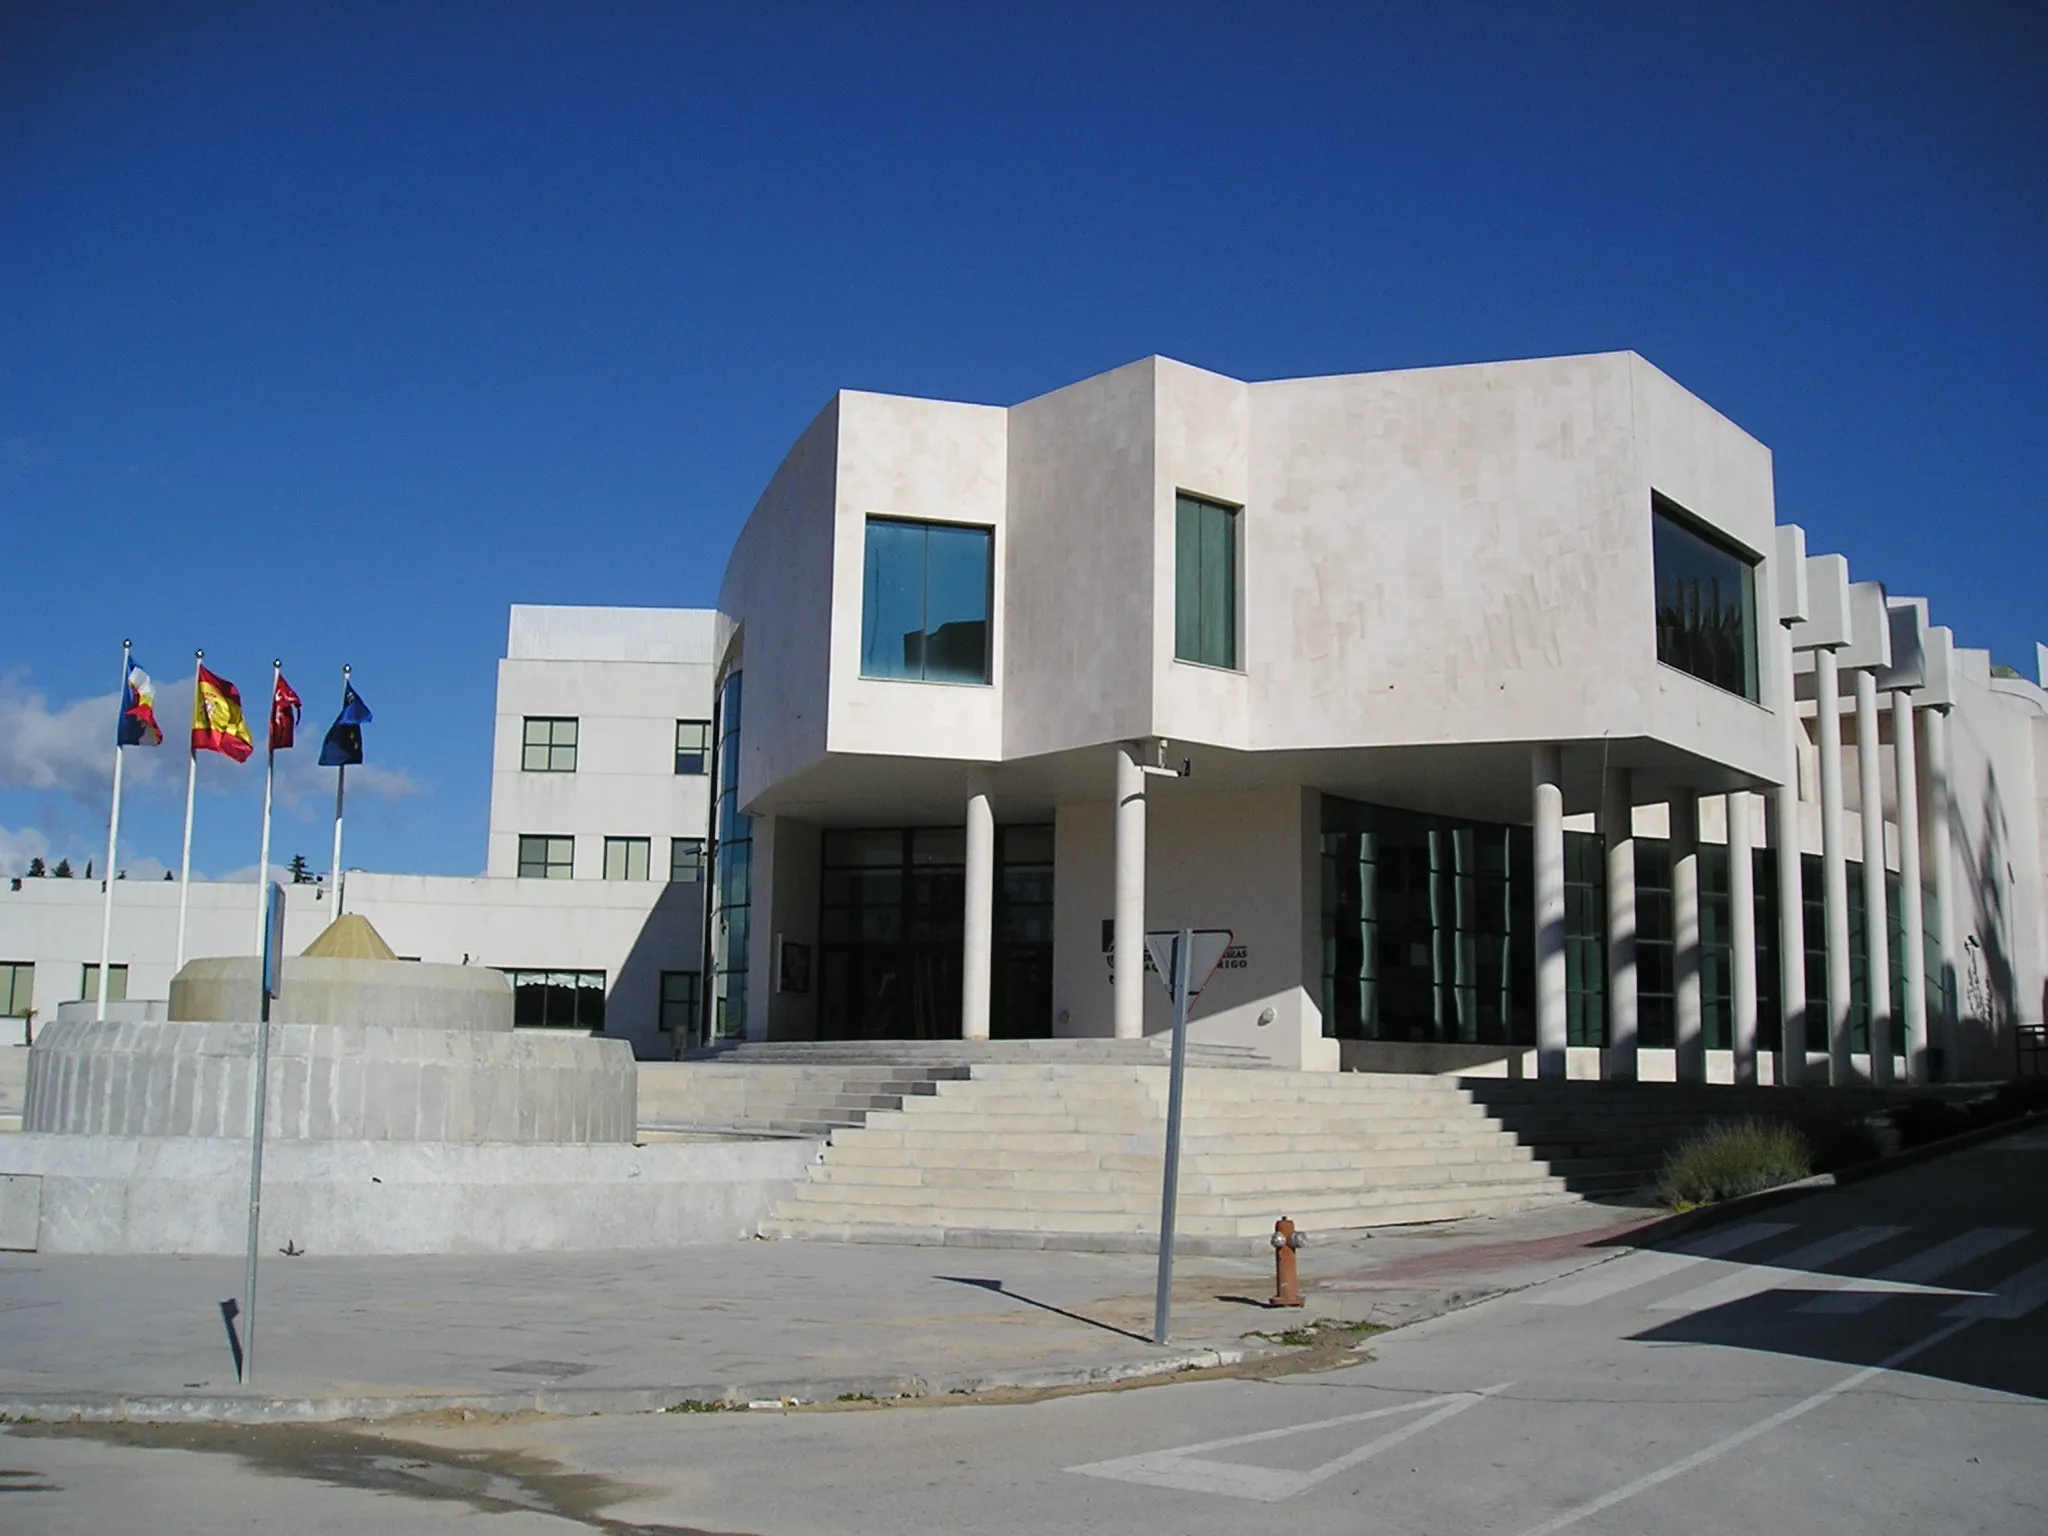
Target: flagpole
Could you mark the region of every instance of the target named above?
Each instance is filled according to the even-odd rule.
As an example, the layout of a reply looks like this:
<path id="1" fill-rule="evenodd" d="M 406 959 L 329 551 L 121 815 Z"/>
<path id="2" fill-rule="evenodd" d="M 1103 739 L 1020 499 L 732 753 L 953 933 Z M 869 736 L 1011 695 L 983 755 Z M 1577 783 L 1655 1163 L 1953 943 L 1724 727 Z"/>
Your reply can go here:
<path id="1" fill-rule="evenodd" d="M 179 901 L 174 974 L 183 967 L 186 948 L 187 920 L 196 783 L 196 747 L 188 730 L 188 781 L 185 805 L 181 861 L 179 880 Z M 196 730 L 200 705 L 199 688 L 199 675 L 204 653 L 203 649 L 195 651 L 193 710 L 193 725 Z"/>
<path id="2" fill-rule="evenodd" d="M 331 920 L 338 919 L 342 914 L 343 888 L 342 867 L 342 849 L 346 764 L 337 765 L 337 788 L 334 817 L 333 845 L 329 883 L 332 896 Z M 351 673 L 351 666 L 345 663 L 342 670 L 343 690 L 343 708 L 346 709 Z"/>
<path id="3" fill-rule="evenodd" d="M 103 920 L 98 977 L 96 1020 L 105 1020 L 108 999 L 112 917 L 115 879 L 115 862 L 120 815 L 123 755 L 120 743 L 120 709 L 125 700 L 132 655 L 132 642 L 124 638 L 120 692 L 117 696 L 117 717 L 107 862 L 105 868 Z"/>
<path id="4" fill-rule="evenodd" d="M 282 659 L 273 659 L 273 685 L 266 717 L 266 771 L 262 830 L 257 880 L 257 907 L 256 954 L 263 954 L 268 921 L 267 903 L 269 884 L 268 867 L 270 854 L 275 752 L 275 724 Z"/>

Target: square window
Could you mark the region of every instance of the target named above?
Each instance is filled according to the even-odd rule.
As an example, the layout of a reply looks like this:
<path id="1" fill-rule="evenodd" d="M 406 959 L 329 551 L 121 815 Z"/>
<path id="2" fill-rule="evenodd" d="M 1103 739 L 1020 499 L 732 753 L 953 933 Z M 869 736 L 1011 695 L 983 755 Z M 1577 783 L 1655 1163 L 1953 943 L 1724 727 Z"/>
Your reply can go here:
<path id="1" fill-rule="evenodd" d="M 574 838 L 566 835 L 520 835 L 518 854 L 518 874 L 519 878 L 568 879 L 572 876 Z"/>
<path id="2" fill-rule="evenodd" d="M 33 1002 L 35 968 L 33 962 L 0 963 L 0 1016 L 24 1017 Z"/>
<path id="3" fill-rule="evenodd" d="M 700 838 L 671 838 L 670 883 L 701 883 L 704 870 L 704 840 Z"/>
<path id="4" fill-rule="evenodd" d="M 867 520 L 864 571 L 861 675 L 873 678 L 984 684 L 989 681 L 993 530 L 984 527 L 872 517 Z"/>
<path id="5" fill-rule="evenodd" d="M 127 964 L 111 964 L 108 970 L 108 1002 L 119 1001 L 126 999 L 128 968 Z M 82 973 L 80 999 L 89 1002 L 96 1002 L 98 998 L 99 976 L 100 968 L 97 963 L 86 963 L 81 968 Z"/>
<path id="6" fill-rule="evenodd" d="M 601 1032 L 605 1025 L 605 971 L 557 971 L 506 969 L 505 973 L 514 990 L 514 1027 L 580 1029 Z"/>
<path id="7" fill-rule="evenodd" d="M 674 772 L 678 775 L 705 775 L 709 770 L 711 743 L 711 722 L 704 720 L 677 720 L 675 736 L 675 763 Z"/>
<path id="8" fill-rule="evenodd" d="M 1181 494 L 1176 502 L 1176 659 L 1227 669 L 1237 667 L 1237 544 L 1239 509 Z"/>
<path id="9" fill-rule="evenodd" d="M 643 837 L 607 837 L 605 841 L 603 877 L 607 880 L 626 880 L 643 881 L 649 879 L 650 839 Z"/>
<path id="10" fill-rule="evenodd" d="M 659 1027 L 663 1032 L 678 1033 L 686 1037 L 695 1036 L 698 1026 L 701 973 L 694 971 L 662 971 L 660 976 Z"/>
<path id="11" fill-rule="evenodd" d="M 1755 561 L 1712 533 L 1674 502 L 1653 492 L 1653 550 L 1657 659 L 1663 663 L 1753 702 L 1759 698 L 1755 602 Z"/>
<path id="12" fill-rule="evenodd" d="M 563 717 L 526 717 L 523 724 L 522 772 L 576 772 L 579 720 Z"/>

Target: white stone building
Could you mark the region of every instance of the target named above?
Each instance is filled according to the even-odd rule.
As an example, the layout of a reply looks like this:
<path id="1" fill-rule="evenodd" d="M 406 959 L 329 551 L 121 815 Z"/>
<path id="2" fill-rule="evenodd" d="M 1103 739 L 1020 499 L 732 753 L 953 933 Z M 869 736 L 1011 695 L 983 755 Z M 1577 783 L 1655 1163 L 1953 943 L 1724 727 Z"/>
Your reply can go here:
<path id="1" fill-rule="evenodd" d="M 1860 580 L 1777 519 L 1770 451 L 1638 356 L 1622 354 L 1249 384 L 1155 357 L 1009 408 L 841 392 L 794 445 L 739 536 L 719 598 L 720 794 L 712 1028 L 731 1039 L 1149 1034 L 1166 1026 L 1164 993 L 1135 983 L 1145 929 L 1228 927 L 1239 943 L 1201 1002 L 1199 1032 L 1291 1063 L 1703 1079 L 2008 1076 L 2017 1025 L 2042 1022 L 2048 694 L 1955 644 L 1920 603 Z"/>
<path id="2" fill-rule="evenodd" d="M 1778 519 L 1769 450 L 1636 355 L 1620 354 L 1249 384 L 1155 357 L 1009 408 L 841 392 L 792 448 L 738 537 L 715 612 L 515 607 L 499 681 L 487 871 L 476 880 L 350 872 L 344 896 L 403 954 L 512 971 L 527 1025 L 606 1028 L 653 1057 L 702 1041 L 1137 1035 L 1167 1026 L 1163 992 L 1134 984 L 1145 929 L 1229 927 L 1238 941 L 1198 1006 L 1197 1033 L 1292 1065 L 1766 1081 L 2011 1075 L 2021 1027 L 2041 1025 L 2048 956 L 2048 693 L 1957 644 L 1923 602 L 1863 579 Z M 81 998 L 99 945 L 97 882 L 0 884 L 0 1007 Z M 121 888 L 113 949 L 132 997 L 164 997 L 174 965 L 175 885 Z M 255 931 L 253 889 L 194 885 L 189 954 L 247 952 Z M 288 943 L 299 948 L 326 922 L 324 887 L 295 888 Z M 703 911 L 715 810 L 717 910 Z"/>
<path id="3" fill-rule="evenodd" d="M 706 611 L 514 606 L 506 656 L 499 666 L 488 857 L 483 876 L 464 878 L 348 871 L 343 882 L 343 907 L 366 916 L 400 955 L 414 959 L 495 966 L 512 974 L 517 1021 L 525 1027 L 596 1029 L 630 1040 L 639 1056 L 666 1057 L 699 1029 L 713 616 Z M 0 883 L 0 1011 L 54 1018 L 60 1004 L 96 996 L 103 890 L 101 881 L 11 878 Z M 165 999 L 177 965 L 178 885 L 122 880 L 116 893 L 110 977 L 121 999 Z M 257 891 L 249 884 L 193 882 L 189 892 L 185 957 L 250 953 L 257 943 Z M 287 949 L 297 953 L 331 920 L 330 894 L 323 883 L 288 887 Z"/>

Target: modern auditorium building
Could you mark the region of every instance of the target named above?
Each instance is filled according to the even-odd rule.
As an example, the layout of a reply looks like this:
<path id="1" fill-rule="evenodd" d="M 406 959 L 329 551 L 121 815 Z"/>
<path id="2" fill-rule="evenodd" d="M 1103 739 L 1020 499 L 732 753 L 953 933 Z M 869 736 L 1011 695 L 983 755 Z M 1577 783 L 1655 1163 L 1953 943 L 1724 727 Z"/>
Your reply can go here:
<path id="1" fill-rule="evenodd" d="M 707 1029 L 719 1039 L 1141 1035 L 1167 1027 L 1166 995 L 1143 976 L 1146 930 L 1228 927 L 1236 941 L 1198 1005 L 1197 1035 L 1301 1066 L 1806 1082 L 2010 1076 L 2017 1029 L 2043 1017 L 2048 693 L 1954 643 L 1921 601 L 1861 579 L 1777 518 L 1770 450 L 1635 354 L 1622 353 L 1251 384 L 1155 357 L 1008 408 L 843 391 L 795 443 L 738 537 L 718 601 L 715 822 Z"/>

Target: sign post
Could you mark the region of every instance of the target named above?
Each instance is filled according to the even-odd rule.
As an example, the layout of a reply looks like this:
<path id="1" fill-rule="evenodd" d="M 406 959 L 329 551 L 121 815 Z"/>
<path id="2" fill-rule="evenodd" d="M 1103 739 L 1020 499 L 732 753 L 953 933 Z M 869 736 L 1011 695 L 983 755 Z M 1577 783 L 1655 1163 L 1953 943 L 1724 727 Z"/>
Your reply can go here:
<path id="1" fill-rule="evenodd" d="M 246 1385 L 253 1377 L 255 1342 L 256 1293 L 260 1224 L 262 1165 L 267 1102 L 267 1075 L 271 1002 L 281 991 L 285 897 L 282 888 L 273 881 L 269 888 L 263 937 L 253 1078 L 252 1142 L 248 1225 L 242 1309 L 242 1350 L 240 1380 Z"/>
<path id="2" fill-rule="evenodd" d="M 1165 1142 L 1153 1342 L 1164 1345 L 1169 1339 L 1178 1175 L 1184 1084 L 1187 1014 L 1193 996 L 1199 994 L 1233 939 L 1230 930 L 1182 930 L 1178 932 L 1148 933 L 1145 939 L 1146 948 L 1172 999 L 1173 1017 L 1168 1108 Z"/>

